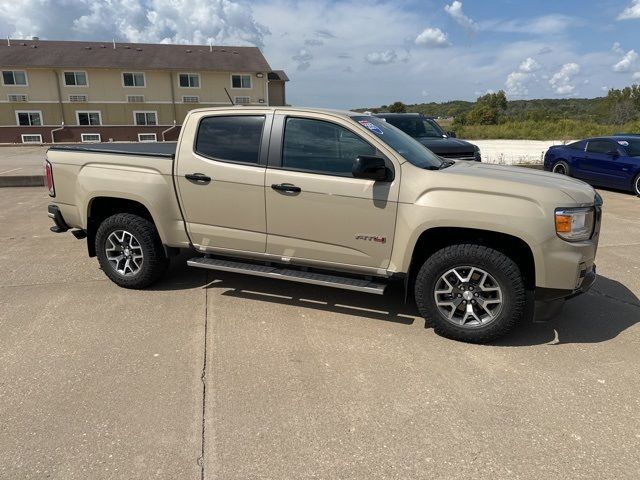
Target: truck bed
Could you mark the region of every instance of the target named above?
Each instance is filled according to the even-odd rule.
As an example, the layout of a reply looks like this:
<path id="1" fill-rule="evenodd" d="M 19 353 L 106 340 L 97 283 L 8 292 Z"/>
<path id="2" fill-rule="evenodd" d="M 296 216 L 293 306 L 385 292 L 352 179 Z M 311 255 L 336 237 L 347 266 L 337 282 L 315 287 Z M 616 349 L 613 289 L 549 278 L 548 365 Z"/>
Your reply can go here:
<path id="1" fill-rule="evenodd" d="M 101 153 L 120 155 L 128 155 L 152 157 L 174 158 L 176 150 L 177 142 L 169 142 L 167 143 L 110 143 L 98 144 L 76 145 L 54 145 L 48 150 L 56 150 L 80 152 Z"/>

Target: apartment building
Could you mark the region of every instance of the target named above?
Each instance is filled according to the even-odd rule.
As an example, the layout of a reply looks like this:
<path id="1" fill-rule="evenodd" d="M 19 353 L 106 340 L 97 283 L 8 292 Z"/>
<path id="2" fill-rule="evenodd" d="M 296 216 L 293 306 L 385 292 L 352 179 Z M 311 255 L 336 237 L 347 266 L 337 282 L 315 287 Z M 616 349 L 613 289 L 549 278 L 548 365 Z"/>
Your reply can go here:
<path id="1" fill-rule="evenodd" d="M 191 45 L 143 44 L 103 42 L 42 41 L 34 40 L 11 40 L 0 45 L 0 68 L 2 72 L 0 91 L 0 143 L 36 143 L 176 140 L 186 112 L 195 108 L 229 105 L 230 99 L 237 105 L 285 105 L 285 84 L 289 80 L 284 72 L 272 69 L 258 48 Z"/>

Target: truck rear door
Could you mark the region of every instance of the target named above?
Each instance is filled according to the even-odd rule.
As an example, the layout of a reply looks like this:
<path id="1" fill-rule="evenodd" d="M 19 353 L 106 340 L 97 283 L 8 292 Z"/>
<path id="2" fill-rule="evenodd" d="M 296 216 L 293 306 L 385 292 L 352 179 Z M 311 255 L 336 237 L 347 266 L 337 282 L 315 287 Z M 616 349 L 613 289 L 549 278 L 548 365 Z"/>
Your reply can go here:
<path id="1" fill-rule="evenodd" d="M 240 112 L 215 114 L 200 112 L 192 114 L 185 123 L 178 149 L 174 175 L 181 207 L 190 239 L 194 246 L 202 251 L 229 250 L 264 253 L 266 248 L 266 221 L 264 187 L 267 151 L 273 114 L 258 110 L 244 109 Z"/>

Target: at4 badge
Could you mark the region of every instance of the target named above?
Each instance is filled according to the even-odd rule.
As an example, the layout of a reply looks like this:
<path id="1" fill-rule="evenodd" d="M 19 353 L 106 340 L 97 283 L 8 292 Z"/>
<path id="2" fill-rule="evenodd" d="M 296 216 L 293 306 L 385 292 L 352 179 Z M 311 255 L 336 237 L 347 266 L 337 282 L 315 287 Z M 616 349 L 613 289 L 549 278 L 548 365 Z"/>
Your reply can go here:
<path id="1" fill-rule="evenodd" d="M 356 234 L 355 236 L 356 240 L 373 241 L 371 242 L 382 243 L 386 243 L 386 237 L 378 235 L 360 234 Z"/>

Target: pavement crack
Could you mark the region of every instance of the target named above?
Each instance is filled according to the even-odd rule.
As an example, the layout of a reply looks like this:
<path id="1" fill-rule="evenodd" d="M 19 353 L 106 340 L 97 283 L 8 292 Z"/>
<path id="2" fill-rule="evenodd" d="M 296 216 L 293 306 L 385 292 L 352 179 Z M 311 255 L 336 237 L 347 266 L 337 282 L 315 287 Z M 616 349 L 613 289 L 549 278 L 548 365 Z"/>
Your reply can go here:
<path id="1" fill-rule="evenodd" d="M 205 431 L 206 395 L 207 391 L 206 386 L 207 351 L 208 318 L 208 288 L 205 287 L 204 337 L 203 360 L 203 364 L 201 372 L 202 392 L 201 432 L 201 455 L 196 461 L 200 468 L 200 479 L 204 480 L 205 476 Z M 208 283 L 209 272 L 205 272 L 206 280 L 205 285 L 209 284 Z"/>

